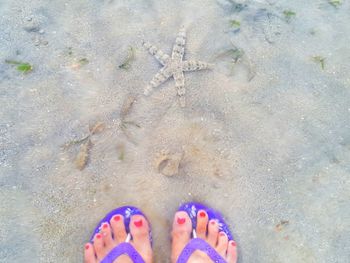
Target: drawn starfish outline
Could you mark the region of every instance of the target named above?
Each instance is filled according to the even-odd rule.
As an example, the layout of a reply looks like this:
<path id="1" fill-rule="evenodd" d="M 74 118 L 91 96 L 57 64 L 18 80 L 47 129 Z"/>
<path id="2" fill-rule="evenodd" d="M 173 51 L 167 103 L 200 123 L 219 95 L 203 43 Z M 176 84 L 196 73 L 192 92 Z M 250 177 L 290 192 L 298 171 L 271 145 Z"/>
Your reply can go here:
<path id="1" fill-rule="evenodd" d="M 185 51 L 186 35 L 185 28 L 181 27 L 175 41 L 172 52 L 171 57 L 159 49 L 155 46 L 147 42 L 143 42 L 143 46 L 148 50 L 150 54 L 154 56 L 163 66 L 155 75 L 145 89 L 143 93 L 147 96 L 151 93 L 153 89 L 159 86 L 166 81 L 172 76 L 175 81 L 175 86 L 177 90 L 177 93 L 181 107 L 185 107 L 186 103 L 185 98 L 186 89 L 185 88 L 185 83 L 184 72 L 193 71 L 197 71 L 212 68 L 212 64 L 200 61 L 194 60 L 183 60 L 184 55 Z"/>

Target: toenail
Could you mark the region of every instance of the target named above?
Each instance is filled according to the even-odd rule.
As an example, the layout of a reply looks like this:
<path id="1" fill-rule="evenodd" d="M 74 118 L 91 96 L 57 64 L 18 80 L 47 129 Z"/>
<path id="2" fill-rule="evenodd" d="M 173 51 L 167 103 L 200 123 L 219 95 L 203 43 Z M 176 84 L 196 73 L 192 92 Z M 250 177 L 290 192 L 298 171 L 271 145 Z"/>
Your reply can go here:
<path id="1" fill-rule="evenodd" d="M 86 244 L 85 247 L 86 250 L 90 248 L 90 245 L 88 244 Z"/>
<path id="2" fill-rule="evenodd" d="M 113 221 L 118 221 L 122 218 L 118 215 L 117 215 L 116 216 L 115 215 L 113 219 L 115 220 Z"/>
<path id="3" fill-rule="evenodd" d="M 141 227 L 143 224 L 143 222 L 141 218 L 139 221 L 134 221 L 134 225 L 137 227 Z"/>
<path id="4" fill-rule="evenodd" d="M 185 223 L 186 222 L 186 218 L 182 218 L 178 217 L 177 219 L 177 223 L 180 224 L 180 225 Z"/>
<path id="5" fill-rule="evenodd" d="M 105 222 L 102 226 L 103 229 L 107 229 L 108 228 L 108 224 L 106 223 Z"/>
<path id="6" fill-rule="evenodd" d="M 227 235 L 223 232 L 220 232 L 219 235 L 222 237 Z"/>
<path id="7" fill-rule="evenodd" d="M 199 213 L 200 218 L 201 217 L 205 217 L 206 215 L 206 213 L 202 211 L 202 212 Z"/>
<path id="8" fill-rule="evenodd" d="M 102 236 L 99 232 L 96 236 L 97 239 L 101 239 L 102 237 Z"/>
<path id="9" fill-rule="evenodd" d="M 214 220 L 210 222 L 212 224 L 210 225 L 215 225 L 216 224 L 215 220 Z"/>
<path id="10" fill-rule="evenodd" d="M 231 241 L 231 246 L 235 247 L 236 246 L 236 242 L 235 241 Z"/>

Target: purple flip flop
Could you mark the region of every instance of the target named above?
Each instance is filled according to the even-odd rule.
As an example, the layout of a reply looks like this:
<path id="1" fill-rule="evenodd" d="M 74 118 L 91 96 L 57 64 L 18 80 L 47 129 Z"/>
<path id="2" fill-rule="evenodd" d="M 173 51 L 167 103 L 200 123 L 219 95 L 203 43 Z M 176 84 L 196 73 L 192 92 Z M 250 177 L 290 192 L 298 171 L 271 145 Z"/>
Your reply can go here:
<path id="1" fill-rule="evenodd" d="M 141 215 L 145 217 L 148 222 L 146 217 L 141 210 L 135 207 L 131 206 L 124 206 L 113 210 L 106 215 L 97 225 L 89 241 L 92 242 L 95 235 L 100 232 L 102 224 L 106 222 L 109 223 L 113 216 L 119 214 L 124 216 L 124 223 L 126 231 L 129 235 L 130 231 L 129 226 L 132 215 Z M 126 241 L 114 247 L 100 263 L 111 263 L 117 258 L 122 255 L 128 255 L 134 263 L 145 263 L 142 257 L 128 241 Z M 150 231 L 151 245 L 152 243 L 151 229 Z"/>
<path id="2" fill-rule="evenodd" d="M 194 202 L 190 202 L 184 204 L 179 207 L 178 211 L 184 211 L 188 214 L 191 219 L 193 228 L 194 229 L 196 228 L 197 220 L 197 214 L 199 210 L 204 210 L 208 215 L 209 220 L 217 220 L 219 227 L 219 231 L 224 232 L 227 236 L 229 240 L 233 240 L 233 236 L 228 226 L 225 222 L 222 215 L 217 211 L 202 204 Z M 197 250 L 200 250 L 204 252 L 211 258 L 213 262 L 220 263 L 226 263 L 226 260 L 219 255 L 212 246 L 211 246 L 204 240 L 199 238 L 193 237 L 190 241 L 185 247 L 178 258 L 177 263 L 186 263 L 191 255 Z"/>

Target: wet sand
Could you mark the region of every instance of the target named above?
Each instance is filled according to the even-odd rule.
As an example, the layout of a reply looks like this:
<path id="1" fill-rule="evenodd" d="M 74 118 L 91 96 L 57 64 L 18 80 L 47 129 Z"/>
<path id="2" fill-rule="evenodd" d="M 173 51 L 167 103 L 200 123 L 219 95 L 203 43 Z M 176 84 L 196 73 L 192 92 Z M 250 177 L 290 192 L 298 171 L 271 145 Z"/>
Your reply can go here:
<path id="1" fill-rule="evenodd" d="M 181 203 L 193 200 L 203 202 L 220 210 L 230 224 L 239 246 L 239 262 L 347 262 L 349 255 L 349 235 L 350 113 L 349 44 L 350 38 L 350 4 L 345 1 L 335 8 L 325 0 L 310 1 L 112 1 L 30 1 L 4 1 L 0 2 L 0 248 L 0 262 L 82 262 L 82 244 L 88 240 L 95 225 L 107 212 L 116 207 L 129 204 L 141 207 L 149 217 L 153 227 L 156 262 L 169 262 L 170 239 L 169 235 L 173 214 Z M 174 80 L 170 79 L 147 97 L 143 96 L 143 90 L 161 66 L 142 46 L 142 39 L 151 42 L 169 55 L 181 25 L 186 27 L 187 37 L 185 58 L 201 60 L 216 64 L 212 70 L 185 73 L 187 106 L 181 109 L 177 99 Z M 64 147 L 67 143 L 89 136 L 91 142 L 86 165 L 77 170 L 76 159 L 81 144 Z M 174 155 L 179 156 L 177 169 L 165 176 L 162 153 L 168 163 Z M 4 60 L 11 60 L 31 63 L 33 70 L 25 74 Z M 104 123 L 104 129 L 92 135 L 88 128 L 99 122 Z M 124 66 L 130 46 L 135 50 L 134 57 Z M 136 99 L 125 113 L 123 106 L 130 97 Z"/>

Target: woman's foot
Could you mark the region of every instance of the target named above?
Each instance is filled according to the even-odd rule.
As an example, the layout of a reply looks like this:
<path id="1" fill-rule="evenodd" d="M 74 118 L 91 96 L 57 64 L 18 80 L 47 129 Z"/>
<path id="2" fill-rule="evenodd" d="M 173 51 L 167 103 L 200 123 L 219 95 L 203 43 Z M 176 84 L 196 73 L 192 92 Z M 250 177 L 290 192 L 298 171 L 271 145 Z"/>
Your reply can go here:
<path id="1" fill-rule="evenodd" d="M 223 232 L 219 232 L 219 227 L 217 221 L 213 220 L 208 221 L 208 214 L 203 210 L 199 210 L 197 214 L 197 222 L 196 231 L 197 237 L 204 240 L 215 249 L 217 253 L 221 255 L 228 263 L 237 263 L 237 247 L 235 241 L 229 241 L 227 235 Z M 171 259 L 173 263 L 175 263 L 184 248 L 191 239 L 192 229 L 192 223 L 190 218 L 185 211 L 178 211 L 175 215 L 173 224 L 172 239 L 172 252 Z M 192 263 L 213 262 L 204 252 L 197 250 L 191 256 L 188 261 L 188 263 Z"/>
<path id="2" fill-rule="evenodd" d="M 114 215 L 110 221 L 102 224 L 100 233 L 96 234 L 93 241 L 93 244 L 89 243 L 85 244 L 85 248 L 84 257 L 85 263 L 95 263 L 99 262 L 115 247 L 121 243 L 125 242 L 127 235 L 124 224 L 124 219 L 122 215 Z M 143 215 L 132 215 L 130 222 L 130 232 L 132 239 L 130 243 L 142 257 L 146 263 L 152 262 L 152 250 L 149 232 L 149 224 Z M 115 260 L 114 263 L 132 263 L 131 259 L 126 255 L 122 255 Z"/>

